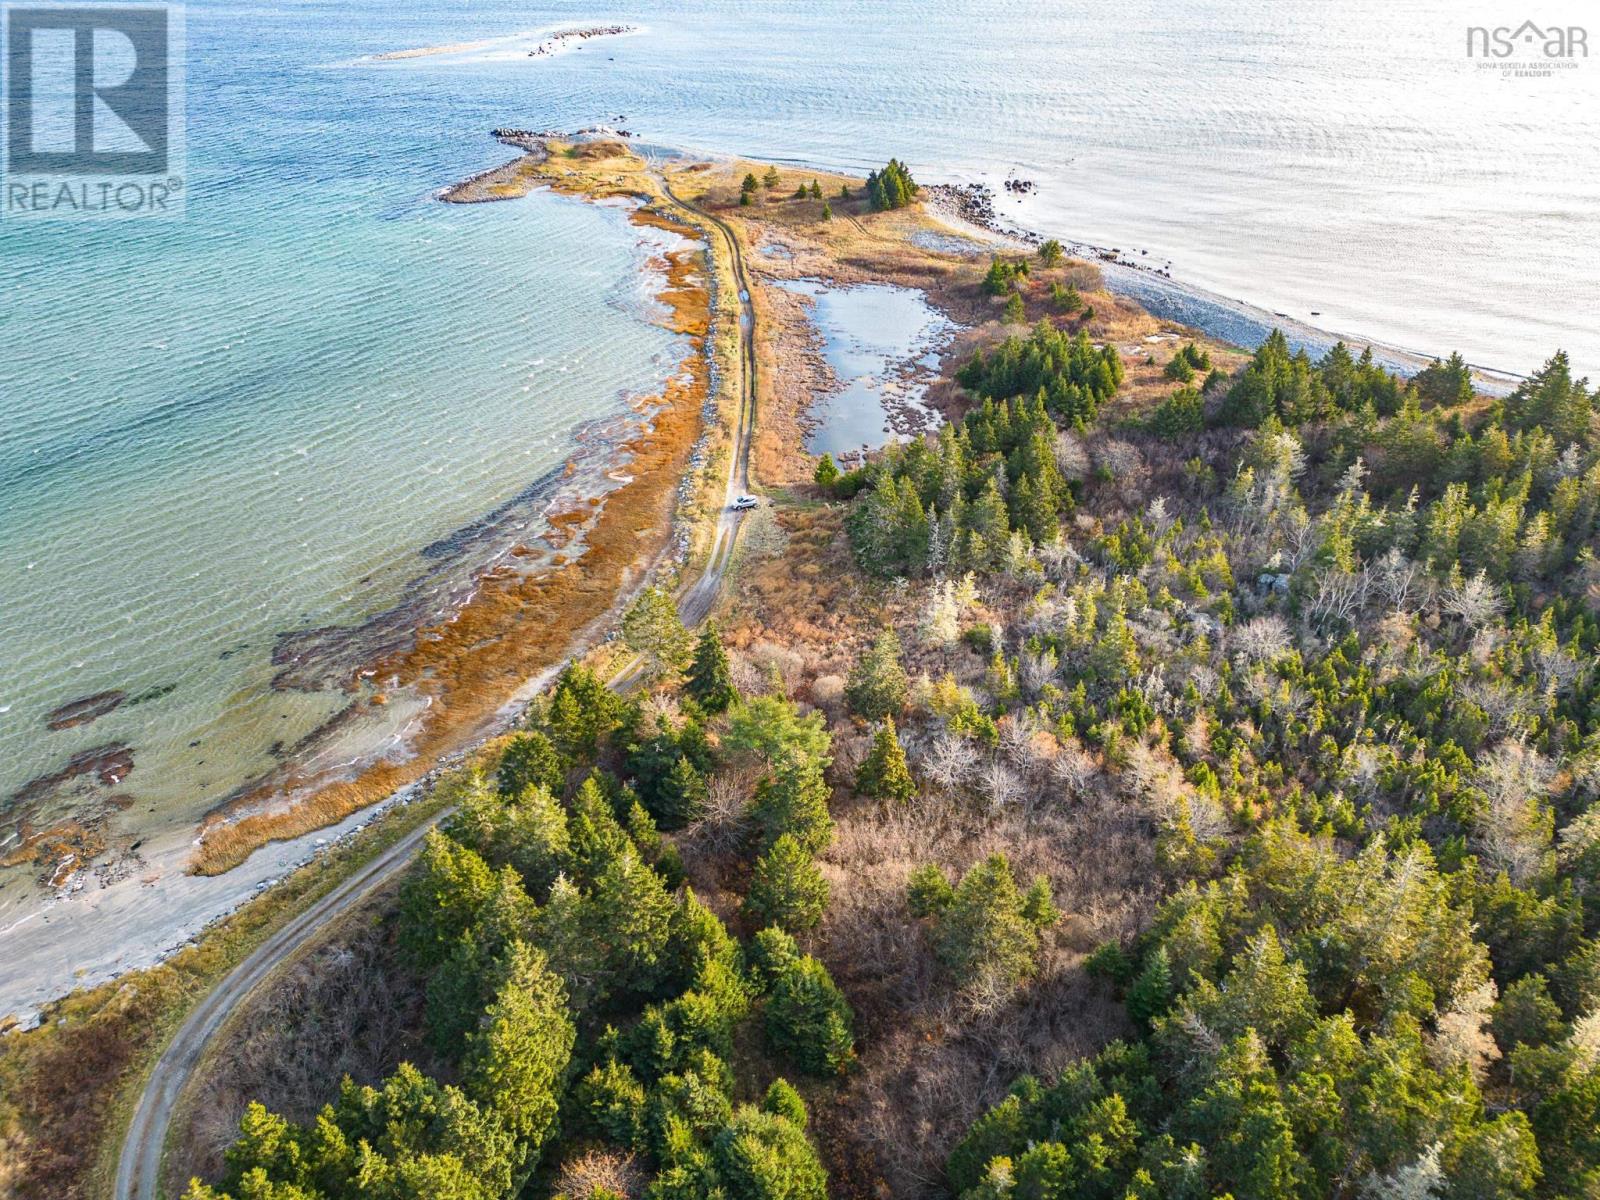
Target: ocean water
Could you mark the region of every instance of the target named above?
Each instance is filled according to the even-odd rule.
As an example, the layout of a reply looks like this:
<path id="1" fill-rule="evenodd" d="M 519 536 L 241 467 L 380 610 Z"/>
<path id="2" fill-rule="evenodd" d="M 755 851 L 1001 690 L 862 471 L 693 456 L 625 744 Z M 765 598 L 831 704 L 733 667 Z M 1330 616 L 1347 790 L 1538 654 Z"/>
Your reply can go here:
<path id="1" fill-rule="evenodd" d="M 116 833 L 182 832 L 198 814 L 335 710 L 337 694 L 272 692 L 270 655 L 283 632 L 357 623 L 431 578 L 443 604 L 454 576 L 433 576 L 440 545 L 488 554 L 490 546 L 450 536 L 521 496 L 520 520 L 537 520 L 537 486 L 576 442 L 666 375 L 682 346 L 655 324 L 640 269 L 653 247 L 620 211 L 542 195 L 499 205 L 441 206 L 433 191 L 507 156 L 485 136 L 492 125 L 571 128 L 609 121 L 660 145 L 862 171 L 896 154 L 924 181 L 1035 181 L 1025 198 L 999 189 L 1001 215 L 1047 233 L 1114 248 L 1186 281 L 1340 332 L 1523 373 L 1563 346 L 1580 370 L 1600 375 L 1600 59 L 1538 79 L 1482 70 L 1465 56 L 1468 24 L 1519 24 L 1526 13 L 1481 0 L 1117 3 L 1060 0 L 749 3 L 713 0 L 584 5 L 347 0 L 254 4 L 205 1 L 188 5 L 188 218 L 175 223 L 0 224 L 0 802 L 83 751 L 126 740 L 136 755 Z M 639 34 L 529 59 L 517 34 L 617 20 L 639 24 Z M 143 698 L 83 728 L 46 733 L 43 719 L 58 704 L 113 687 Z M 364 55 L 501 38 L 486 49 L 382 63 Z M 1539 19 L 1583 25 L 1592 10 L 1556 3 Z"/>

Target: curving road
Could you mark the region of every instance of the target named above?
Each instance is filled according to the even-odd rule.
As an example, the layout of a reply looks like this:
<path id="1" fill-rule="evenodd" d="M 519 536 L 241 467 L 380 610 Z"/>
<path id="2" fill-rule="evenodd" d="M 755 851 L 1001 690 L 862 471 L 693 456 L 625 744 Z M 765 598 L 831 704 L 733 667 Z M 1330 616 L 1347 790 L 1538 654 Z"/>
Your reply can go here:
<path id="1" fill-rule="evenodd" d="M 115 1200 L 159 1200 L 162 1155 L 176 1104 L 212 1038 L 221 1030 L 237 1005 L 278 968 L 309 944 L 329 922 L 354 908 L 405 868 L 434 822 L 428 822 L 386 850 L 278 930 L 222 980 L 188 1016 L 153 1069 L 132 1116 L 119 1159 L 114 1191 Z M 727 243 L 738 289 L 741 335 L 739 341 L 740 407 L 724 502 L 705 572 L 679 599 L 679 611 L 686 625 L 696 625 L 712 611 L 730 564 L 742 515 L 731 508 L 732 499 L 749 489 L 749 455 L 756 394 L 756 362 L 754 350 L 754 314 L 741 246 L 730 227 L 720 218 L 675 194 L 663 175 L 661 184 L 670 201 L 696 216 Z M 631 683 L 638 669 L 637 662 L 624 669 L 609 685 L 619 689 Z"/>

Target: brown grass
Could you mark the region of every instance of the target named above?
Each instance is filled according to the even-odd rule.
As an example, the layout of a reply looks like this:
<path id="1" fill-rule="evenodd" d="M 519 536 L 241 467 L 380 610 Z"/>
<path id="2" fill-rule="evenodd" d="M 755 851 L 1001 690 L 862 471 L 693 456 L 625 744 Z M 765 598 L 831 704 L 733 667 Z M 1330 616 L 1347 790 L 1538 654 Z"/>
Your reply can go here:
<path id="1" fill-rule="evenodd" d="M 38 1028 L 0 1037 L 0 1195 L 57 1200 L 74 1200 L 108 1193 L 125 1124 L 147 1071 L 191 1006 L 280 924 L 338 883 L 353 866 L 365 861 L 436 813 L 441 803 L 429 799 L 395 811 L 348 844 L 323 857 L 248 904 L 158 966 L 70 996 L 47 1009 Z"/>
<path id="2" fill-rule="evenodd" d="M 341 1078 L 377 1085 L 405 1060 L 437 1077 L 446 1067 L 434 1059 L 423 1037 L 424 979 L 401 964 L 391 922 L 376 916 L 392 907 L 396 886 L 391 886 L 343 920 L 333 936 L 291 964 L 250 997 L 234 1017 L 185 1098 L 164 1169 L 169 1195 L 179 1195 L 191 1177 L 214 1180 L 222 1173 L 224 1151 L 237 1137 L 240 1118 L 252 1100 L 298 1123 L 309 1124 L 323 1105 L 334 1100 Z"/>

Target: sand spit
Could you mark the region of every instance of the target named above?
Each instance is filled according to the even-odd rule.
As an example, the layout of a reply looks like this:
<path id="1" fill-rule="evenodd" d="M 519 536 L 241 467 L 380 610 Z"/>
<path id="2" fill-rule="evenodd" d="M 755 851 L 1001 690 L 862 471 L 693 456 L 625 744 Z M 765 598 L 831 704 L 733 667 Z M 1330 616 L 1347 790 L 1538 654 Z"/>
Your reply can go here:
<path id="1" fill-rule="evenodd" d="M 521 33 L 505 37 L 383 52 L 371 55 L 364 61 L 375 62 L 393 62 L 448 55 L 471 54 L 527 42 L 530 38 L 539 38 L 537 42 L 524 52 L 527 57 L 548 58 L 578 48 L 588 41 L 634 34 L 642 31 L 637 25 L 615 24 L 569 28 L 546 34 Z"/>
<path id="2" fill-rule="evenodd" d="M 299 836 L 339 820 L 414 782 L 437 759 L 503 728 L 507 702 L 537 673 L 566 657 L 586 629 L 612 613 L 619 597 L 631 592 L 669 542 L 676 489 L 698 435 L 710 375 L 704 343 L 710 322 L 710 293 L 699 232 L 656 210 L 639 206 L 629 217 L 634 223 L 668 230 L 692 241 L 687 248 L 667 252 L 661 265 L 667 282 L 657 298 L 669 313 L 668 326 L 688 338 L 688 353 L 660 396 L 641 402 L 637 432 L 618 449 L 612 474 L 617 486 L 605 496 L 576 500 L 568 510 L 546 514 L 563 544 L 551 570 L 528 574 L 504 562 L 481 573 L 471 597 L 448 621 L 417 629 L 408 644 L 369 666 L 361 675 L 382 681 L 384 702 L 399 692 L 428 700 L 403 749 L 342 778 L 321 777 L 287 768 L 208 820 L 191 868 L 206 875 L 229 871 L 265 843 Z"/>

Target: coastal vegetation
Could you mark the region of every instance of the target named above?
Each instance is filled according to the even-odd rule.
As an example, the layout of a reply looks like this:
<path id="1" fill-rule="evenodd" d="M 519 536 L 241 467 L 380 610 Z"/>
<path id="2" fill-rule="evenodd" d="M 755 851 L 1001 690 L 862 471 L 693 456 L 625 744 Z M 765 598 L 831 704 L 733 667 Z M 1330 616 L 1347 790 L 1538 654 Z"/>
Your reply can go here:
<path id="1" fill-rule="evenodd" d="M 215 1184 L 194 1181 L 188 1199 L 418 1195 L 484 1198 L 515 1196 L 540 1171 L 561 1179 L 598 1155 L 653 1177 L 648 1194 L 665 1199 L 721 1193 L 758 1199 L 823 1195 L 825 1174 L 805 1134 L 806 1105 L 781 1076 L 765 1083 L 760 1104 L 737 1103 L 735 1083 L 761 1064 L 740 1058 L 735 1031 L 753 1021 L 763 1031 L 767 1052 L 800 1075 L 836 1076 L 854 1057 L 853 1015 L 818 959 L 802 952 L 791 935 L 816 925 L 829 895 L 812 859 L 833 837 L 822 781 L 831 737 L 787 702 L 765 696 L 744 703 L 726 678 L 726 656 L 714 630 L 704 632 L 687 683 L 670 656 L 671 683 L 626 701 L 611 693 L 584 667 L 568 668 L 528 718 L 528 728 L 504 746 L 494 776 L 469 767 L 449 784 L 457 813 L 430 837 L 396 907 L 395 934 L 403 958 L 423 975 L 424 1021 L 449 1083 L 402 1063 L 376 1087 L 347 1082 L 311 1124 L 295 1124 L 257 1104 L 249 1108 Z M 757 855 L 744 905 L 748 937 L 740 939 L 683 884 L 683 864 L 660 832 L 704 817 L 671 781 L 736 761 L 762 774 L 743 832 L 731 836 Z M 700 696 L 727 709 L 718 749 L 707 740 Z M 649 591 L 630 610 L 663 640 L 657 602 Z"/>
<path id="2" fill-rule="evenodd" d="M 1560 354 L 1504 399 L 1478 396 L 1458 355 L 1404 379 L 1342 344 L 1315 358 L 1276 332 L 1251 354 L 1158 326 L 1062 256 L 903 266 L 870 197 L 837 202 L 854 220 L 822 223 L 800 203 L 751 203 L 737 163 L 698 185 L 754 245 L 780 231 L 801 270 L 901 271 L 973 321 L 944 364 L 941 429 L 856 459 L 799 454 L 774 507 L 744 526 L 740 578 L 714 625 L 685 631 L 666 590 L 641 592 L 612 646 L 565 670 L 512 737 L 449 781 L 459 806 L 372 932 L 413 982 L 419 1049 L 391 1052 L 284 1118 L 259 1108 L 193 1199 L 411 1194 L 604 1198 L 895 1196 L 1172 1198 L 1575 1197 L 1600 1185 L 1600 680 L 1595 677 L 1600 519 L 1600 398 Z M 763 421 L 783 420 L 785 375 L 763 360 Z M 592 667 L 637 662 L 641 685 L 618 696 Z M 1035 318 L 1023 332 L 999 324 L 1001 294 Z"/>
<path id="3" fill-rule="evenodd" d="M 875 212 L 905 208 L 914 201 L 919 190 L 908 169 L 896 159 L 891 158 L 883 169 L 869 174 L 866 183 L 866 191 L 871 209 Z"/>

